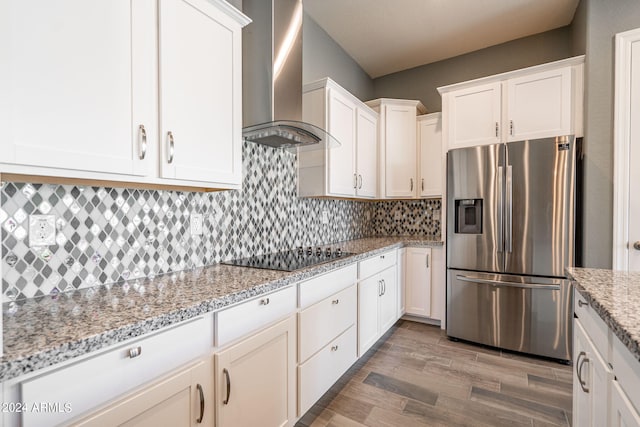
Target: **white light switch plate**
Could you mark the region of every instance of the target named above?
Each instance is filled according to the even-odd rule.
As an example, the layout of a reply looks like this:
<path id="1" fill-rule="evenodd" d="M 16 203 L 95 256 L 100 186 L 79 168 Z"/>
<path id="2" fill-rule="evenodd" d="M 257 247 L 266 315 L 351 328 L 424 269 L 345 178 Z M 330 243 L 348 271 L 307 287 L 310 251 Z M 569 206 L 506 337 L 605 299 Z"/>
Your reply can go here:
<path id="1" fill-rule="evenodd" d="M 56 222 L 55 215 L 29 215 L 29 247 L 37 247 L 55 245 L 56 229 L 55 221 Z"/>
<path id="2" fill-rule="evenodd" d="M 322 224 L 328 224 L 329 222 L 328 212 L 327 210 L 323 210 L 322 213 Z"/>

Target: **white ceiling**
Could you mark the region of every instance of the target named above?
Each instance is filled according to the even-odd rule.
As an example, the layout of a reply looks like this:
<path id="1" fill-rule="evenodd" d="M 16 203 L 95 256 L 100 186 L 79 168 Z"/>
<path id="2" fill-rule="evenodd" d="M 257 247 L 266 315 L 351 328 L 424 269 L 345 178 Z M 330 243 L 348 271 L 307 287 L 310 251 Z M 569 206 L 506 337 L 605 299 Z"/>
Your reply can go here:
<path id="1" fill-rule="evenodd" d="M 372 78 L 434 62 L 527 36 L 568 25 L 572 20 L 579 0 L 303 0 L 305 10 Z"/>

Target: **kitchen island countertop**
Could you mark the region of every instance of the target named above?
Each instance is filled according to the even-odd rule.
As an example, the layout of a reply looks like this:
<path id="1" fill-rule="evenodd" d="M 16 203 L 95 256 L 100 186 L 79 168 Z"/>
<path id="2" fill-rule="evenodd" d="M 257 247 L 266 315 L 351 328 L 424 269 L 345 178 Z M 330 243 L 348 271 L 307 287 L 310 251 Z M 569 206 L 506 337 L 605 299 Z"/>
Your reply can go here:
<path id="1" fill-rule="evenodd" d="M 374 255 L 386 250 L 408 246 L 441 246 L 443 242 L 428 236 L 402 236 L 366 238 L 330 244 L 353 254 L 327 263 L 291 272 L 258 269 L 217 264 L 211 266 L 107 285 L 102 285 L 79 290 L 3 304 L 3 336 L 4 354 L 0 361 L 0 382 L 40 369 L 146 334 L 191 318 L 224 308 Z"/>
<path id="2" fill-rule="evenodd" d="M 568 268 L 567 272 L 575 282 L 576 290 L 587 299 L 589 303 L 613 332 L 635 357 L 640 361 L 640 272 L 627 272 L 603 269 L 583 268 Z"/>

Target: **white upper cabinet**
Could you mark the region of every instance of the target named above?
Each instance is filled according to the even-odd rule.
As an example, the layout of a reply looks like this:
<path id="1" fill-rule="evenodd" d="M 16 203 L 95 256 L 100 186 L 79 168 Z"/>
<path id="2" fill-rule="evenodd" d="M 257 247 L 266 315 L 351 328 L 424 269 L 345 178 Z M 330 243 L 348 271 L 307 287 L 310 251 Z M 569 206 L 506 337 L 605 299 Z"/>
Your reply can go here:
<path id="1" fill-rule="evenodd" d="M 572 105 L 571 74 L 571 67 L 564 67 L 560 69 L 542 72 L 507 80 L 507 106 L 508 132 L 507 141 L 515 141 L 538 138 L 556 135 L 564 135 L 572 133 L 571 118 Z"/>
<path id="2" fill-rule="evenodd" d="M 303 114 L 304 120 L 326 130 L 339 142 L 340 146 L 312 151 L 301 150 L 298 154 L 298 194 L 303 197 L 327 196 L 353 198 L 376 198 L 377 180 L 377 135 L 378 115 L 354 96 L 328 78 L 305 85 L 303 91 Z"/>
<path id="3" fill-rule="evenodd" d="M 418 165 L 419 170 L 418 185 L 418 193 L 420 197 L 441 197 L 443 194 L 443 167 L 445 160 L 442 153 L 442 126 L 441 113 L 434 113 L 417 117 Z"/>
<path id="4" fill-rule="evenodd" d="M 582 137 L 583 56 L 567 59 L 439 88 L 442 97 L 443 115 L 443 138 L 446 148 L 450 149 L 512 141 L 541 138 L 572 134 Z"/>
<path id="5" fill-rule="evenodd" d="M 462 89 L 454 91 L 443 97 L 443 110 L 448 121 L 447 127 L 448 133 L 449 148 L 457 148 L 478 145 L 492 144 L 500 142 L 501 102 L 501 86 L 500 82 L 495 82 Z"/>
<path id="6" fill-rule="evenodd" d="M 6 66 L 0 67 L 0 125 L 5 132 L 0 144 L 0 173 L 42 176 L 208 188 L 239 188 L 241 181 L 241 29 L 250 20 L 222 0 L 89 0 L 33 1 L 5 0 L 0 3 L 0 53 Z"/>
<path id="7" fill-rule="evenodd" d="M 357 155 L 356 160 L 357 184 L 356 194 L 360 197 L 371 198 L 375 198 L 377 194 L 377 181 L 378 177 L 377 156 L 378 142 L 377 135 L 378 115 L 367 107 L 359 107 L 357 110 L 357 132 L 356 151 Z"/>
<path id="8" fill-rule="evenodd" d="M 241 56 L 240 28 L 236 21 L 205 0 L 160 0 L 159 19 L 160 87 L 161 173 L 163 178 L 219 183 L 241 183 L 241 105 L 237 96 L 241 91 Z"/>
<path id="9" fill-rule="evenodd" d="M 418 184 L 416 155 L 417 151 L 416 128 L 416 114 L 427 112 L 419 101 L 392 99 L 382 98 L 365 103 L 380 114 L 378 129 L 379 157 L 379 188 L 378 192 L 380 198 L 415 198 L 417 194 Z"/>
<path id="10" fill-rule="evenodd" d="M 0 142 L 0 163 L 24 166 L 36 166 L 132 175 L 146 175 L 149 169 L 147 156 L 143 156 L 143 125 L 148 140 L 153 136 L 156 123 L 153 107 L 153 73 L 149 73 L 149 66 L 153 64 L 154 40 L 146 35 L 154 31 L 154 8 L 150 2 L 133 2 L 126 0 L 64 0 L 53 2 L 42 0 L 29 1 L 8 0 L 0 2 L 0 53 L 3 64 L 0 68 L 0 127 L 4 130 Z M 140 84 L 139 78 L 151 79 L 150 84 Z"/>

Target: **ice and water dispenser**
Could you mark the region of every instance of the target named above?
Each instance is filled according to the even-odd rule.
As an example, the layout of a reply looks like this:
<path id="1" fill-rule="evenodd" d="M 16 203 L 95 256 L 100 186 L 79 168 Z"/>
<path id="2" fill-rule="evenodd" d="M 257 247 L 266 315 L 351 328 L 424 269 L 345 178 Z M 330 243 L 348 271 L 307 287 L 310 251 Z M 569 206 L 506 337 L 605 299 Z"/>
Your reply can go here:
<path id="1" fill-rule="evenodd" d="M 462 234 L 482 234 L 482 211 L 483 199 L 461 199 L 459 200 L 455 200 L 455 233 Z"/>

